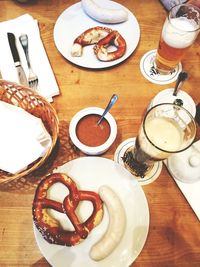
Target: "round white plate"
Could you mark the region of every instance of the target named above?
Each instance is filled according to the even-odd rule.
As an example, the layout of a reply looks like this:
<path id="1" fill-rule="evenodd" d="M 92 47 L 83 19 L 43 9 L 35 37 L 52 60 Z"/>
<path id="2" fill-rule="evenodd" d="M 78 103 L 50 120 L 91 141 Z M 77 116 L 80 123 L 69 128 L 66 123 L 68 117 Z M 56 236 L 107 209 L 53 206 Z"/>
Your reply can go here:
<path id="1" fill-rule="evenodd" d="M 147 201 L 144 193 L 141 187 L 134 177 L 123 167 L 119 164 L 111 160 L 99 157 L 83 157 L 71 161 L 56 169 L 55 172 L 63 172 L 71 176 L 76 183 L 79 189 L 84 190 L 91 190 L 97 192 L 101 185 L 108 185 L 113 189 L 120 199 L 125 209 L 126 215 L 126 227 L 124 235 L 121 241 L 114 251 L 106 258 L 98 262 L 93 261 L 89 256 L 89 252 L 92 245 L 101 238 L 104 232 L 106 231 L 109 220 L 109 216 L 106 209 L 104 209 L 104 215 L 101 223 L 91 231 L 87 238 L 78 245 L 72 247 L 68 247 L 50 244 L 46 241 L 43 238 L 39 231 L 34 226 L 34 232 L 36 240 L 41 252 L 50 264 L 55 267 L 64 267 L 62 266 L 78 267 L 82 266 L 93 267 L 97 266 L 102 267 L 127 267 L 137 258 L 143 247 L 147 237 L 149 226 L 149 210 Z M 82 212 L 79 216 L 87 218 L 91 212 L 91 206 L 85 201 L 78 212 Z M 63 197 L 67 194 L 63 191 L 66 190 L 62 184 L 57 183 L 53 190 L 58 196 Z M 66 215 L 62 214 L 64 219 L 66 222 Z"/>
<path id="2" fill-rule="evenodd" d="M 133 14 L 127 9 L 121 5 L 115 2 L 111 1 L 105 1 L 104 5 L 115 5 L 118 7 L 122 7 L 126 9 L 128 13 L 128 20 L 122 23 L 114 24 L 104 24 L 96 21 L 89 17 L 84 11 L 81 6 L 81 2 L 75 4 L 64 10 L 58 18 L 55 25 L 54 30 L 54 39 L 56 46 L 59 51 L 66 59 L 75 64 L 83 67 L 95 69 L 104 68 L 110 67 L 118 64 L 122 62 L 126 59 L 132 54 L 136 47 L 139 41 L 140 35 L 140 29 L 137 20 Z M 80 34 L 86 30 L 96 26 L 105 26 L 113 29 L 118 31 L 123 36 L 126 41 L 127 45 L 127 49 L 124 56 L 116 60 L 108 62 L 103 62 L 97 59 L 93 51 L 93 45 L 88 46 L 83 48 L 83 55 L 80 57 L 71 57 L 71 49 L 74 41 Z M 99 1 L 102 5 L 103 0 Z"/>

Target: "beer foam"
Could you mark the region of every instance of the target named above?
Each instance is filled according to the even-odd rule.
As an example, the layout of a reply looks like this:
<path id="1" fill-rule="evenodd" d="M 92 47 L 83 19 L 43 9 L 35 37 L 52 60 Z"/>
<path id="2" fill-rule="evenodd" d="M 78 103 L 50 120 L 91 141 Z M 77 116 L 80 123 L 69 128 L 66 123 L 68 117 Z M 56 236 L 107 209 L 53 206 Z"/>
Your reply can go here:
<path id="1" fill-rule="evenodd" d="M 162 36 L 162 37 L 167 44 L 172 47 L 177 48 L 184 48 L 188 47 L 192 44 L 196 37 L 198 33 L 199 32 L 194 30 L 196 30 L 194 23 L 196 23 L 183 17 L 178 17 L 180 18 L 172 18 L 169 23 L 169 21 L 167 18 L 163 27 Z"/>

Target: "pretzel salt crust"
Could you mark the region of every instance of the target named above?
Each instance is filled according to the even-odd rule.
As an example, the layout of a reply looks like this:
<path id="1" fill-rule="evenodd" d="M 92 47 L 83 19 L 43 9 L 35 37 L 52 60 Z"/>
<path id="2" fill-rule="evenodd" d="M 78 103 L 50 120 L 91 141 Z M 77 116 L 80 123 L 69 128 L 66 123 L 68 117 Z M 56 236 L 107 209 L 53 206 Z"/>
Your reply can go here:
<path id="1" fill-rule="evenodd" d="M 36 190 L 35 196 L 34 198 L 32 211 L 33 215 L 33 220 L 37 228 L 40 232 L 45 240 L 53 244 L 63 245 L 67 246 L 71 246 L 75 245 L 79 243 L 88 236 L 89 232 L 97 225 L 101 222 L 103 214 L 102 201 L 97 193 L 90 191 L 79 191 L 74 181 L 70 177 L 65 174 L 61 173 L 55 173 L 48 176 L 41 181 Z M 47 192 L 50 187 L 56 183 L 61 183 L 65 185 L 69 190 L 69 194 L 67 195 L 62 203 L 47 198 Z M 91 201 L 93 206 L 93 211 L 89 218 L 85 222 L 81 222 L 76 214 L 76 209 L 80 201 L 85 201 L 83 200 Z M 53 209 L 61 213 L 65 213 L 68 217 L 74 227 L 74 231 L 71 231 L 63 229 L 59 222 L 48 213 L 48 209 Z"/>

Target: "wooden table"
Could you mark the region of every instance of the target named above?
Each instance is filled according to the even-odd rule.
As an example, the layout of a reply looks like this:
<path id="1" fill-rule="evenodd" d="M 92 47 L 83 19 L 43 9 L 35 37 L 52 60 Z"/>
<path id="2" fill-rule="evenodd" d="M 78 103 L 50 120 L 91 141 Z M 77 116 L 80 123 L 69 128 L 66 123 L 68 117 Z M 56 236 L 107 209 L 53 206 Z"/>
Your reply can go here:
<path id="1" fill-rule="evenodd" d="M 112 146 L 102 157 L 112 159 L 117 146 L 124 140 L 136 135 L 139 127 L 142 115 L 150 101 L 160 90 L 174 86 L 174 83 L 169 85 L 156 85 L 151 83 L 142 76 L 139 67 L 140 60 L 144 53 L 157 47 L 160 31 L 167 12 L 158 0 L 148 0 L 132 1 L 124 0 L 118 1 L 134 13 L 138 20 L 141 31 L 140 41 L 135 51 L 123 64 L 107 69 L 97 70 L 85 69 L 74 65 L 63 58 L 56 48 L 53 38 L 53 30 L 56 21 L 61 12 L 77 1 L 71 0 L 39 0 L 35 3 L 25 4 L 20 4 L 12 0 L 0 0 L 0 21 L 11 19 L 23 14 L 28 13 L 38 20 L 41 32 L 41 36 L 60 89 L 60 96 L 55 97 L 53 105 L 57 111 L 60 120 L 68 124 L 73 115 L 82 108 L 93 106 L 105 107 L 110 97 L 114 93 L 118 94 L 119 98 L 111 113 L 115 117 L 118 127 L 118 137 Z M 148 200 L 150 212 L 150 222 L 149 233 L 144 248 L 132 266 L 139 267 L 165 267 L 186 266 L 195 267 L 200 266 L 200 228 L 199 221 L 174 181 L 168 173 L 164 166 L 160 177 L 153 183 L 142 187 Z M 26 191 L 25 187 L 19 185 L 20 188 L 1 190 L 0 195 L 0 266 L 33 266 L 31 267 L 49 266 L 37 247 L 33 233 L 31 210 L 31 205 L 34 193 Z M 188 53 L 182 62 L 185 70 L 189 73 L 189 78 L 184 85 L 184 90 L 190 94 L 196 103 L 200 102 L 199 86 L 200 82 L 199 68 L 200 64 L 200 52 L 199 48 L 200 38 L 198 38 L 192 49 Z"/>

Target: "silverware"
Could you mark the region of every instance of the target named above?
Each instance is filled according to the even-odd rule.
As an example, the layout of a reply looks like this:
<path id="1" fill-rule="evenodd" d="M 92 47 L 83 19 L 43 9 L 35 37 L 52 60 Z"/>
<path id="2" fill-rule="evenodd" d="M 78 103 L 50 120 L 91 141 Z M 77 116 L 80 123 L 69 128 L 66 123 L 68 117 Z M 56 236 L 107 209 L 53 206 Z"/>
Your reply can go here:
<path id="1" fill-rule="evenodd" d="M 12 33 L 7 33 L 9 43 L 12 55 L 16 69 L 18 74 L 19 82 L 22 84 L 27 86 L 28 84 L 28 82 L 25 73 L 21 64 L 19 54 L 16 45 L 16 39 L 14 34 Z"/>
<path id="2" fill-rule="evenodd" d="M 113 94 L 108 104 L 100 118 L 98 122 L 96 123 L 99 125 L 108 111 L 109 111 L 116 101 L 117 101 L 118 97 L 116 94 Z"/>
<path id="3" fill-rule="evenodd" d="M 178 91 L 179 91 L 182 86 L 184 81 L 188 78 L 188 74 L 185 72 L 183 71 L 179 73 L 175 87 L 173 92 L 173 96 L 177 96 Z"/>
<path id="4" fill-rule="evenodd" d="M 28 46 L 28 38 L 27 34 L 22 34 L 19 38 L 21 44 L 24 51 L 26 57 L 27 63 L 29 69 L 29 73 L 28 82 L 30 87 L 34 89 L 37 89 L 38 83 L 38 78 L 37 76 L 33 71 L 30 61 Z"/>
<path id="5" fill-rule="evenodd" d="M 179 73 L 177 81 L 173 92 L 173 96 L 177 96 L 178 92 L 182 86 L 184 82 L 188 77 L 188 74 L 187 73 L 183 71 L 184 72 L 181 72 Z M 176 98 L 173 103 L 174 104 L 179 106 L 183 106 L 183 104 L 184 104 L 182 99 L 178 98 Z"/>

